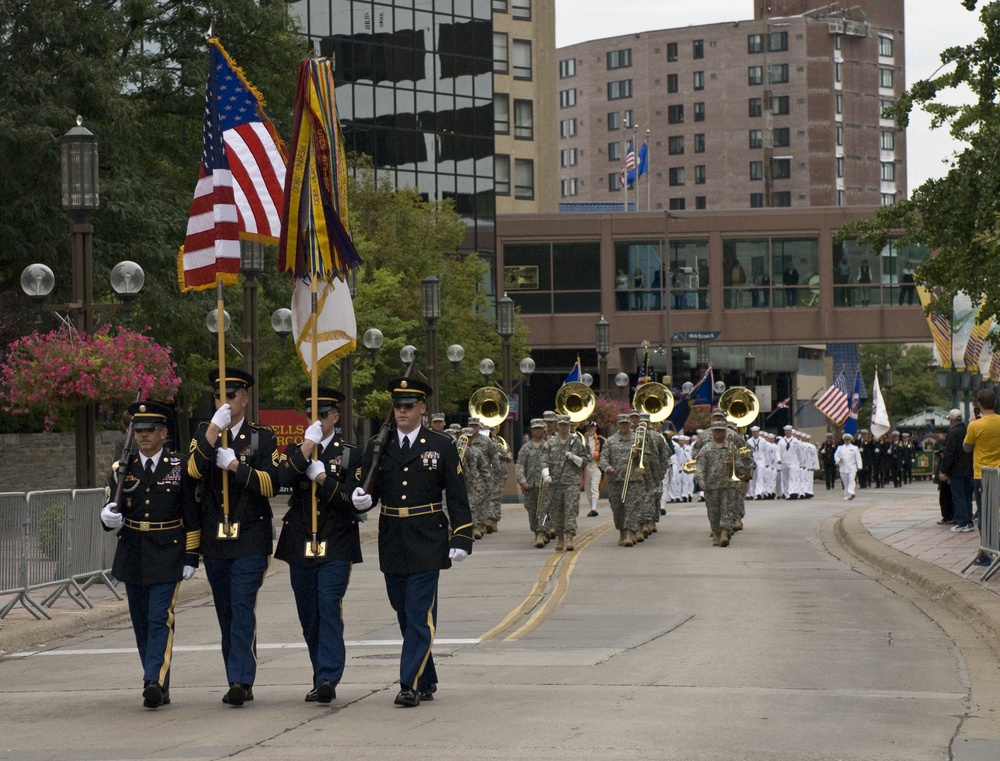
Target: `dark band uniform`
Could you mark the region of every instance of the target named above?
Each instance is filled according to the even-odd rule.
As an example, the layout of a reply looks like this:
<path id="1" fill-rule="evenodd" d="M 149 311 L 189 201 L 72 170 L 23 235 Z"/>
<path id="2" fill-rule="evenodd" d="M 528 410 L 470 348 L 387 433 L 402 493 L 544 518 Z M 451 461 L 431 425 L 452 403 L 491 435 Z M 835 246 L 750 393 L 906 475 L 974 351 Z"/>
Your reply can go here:
<path id="1" fill-rule="evenodd" d="M 314 448 L 313 457 L 324 464 L 327 476 L 323 484 L 316 487 L 317 521 L 317 541 L 325 544 L 325 554 L 319 557 L 307 555 L 307 545 L 312 539 L 312 482 L 306 474 L 310 461 L 303 454 L 299 444 L 289 445 L 281 459 L 279 477 L 281 486 L 293 490 L 274 556 L 290 565 L 290 579 L 303 632 L 313 669 L 313 690 L 328 681 L 332 690 L 341 681 L 346 660 L 342 603 L 350 579 L 352 564 L 362 562 L 358 520 L 351 501 L 351 494 L 358 485 L 357 476 L 360 470 L 360 450 L 344 443 L 336 432 L 332 437 Z M 345 396 L 337 390 L 319 387 L 317 400 L 319 412 L 322 416 L 338 409 Z M 303 389 L 300 395 L 307 405 L 311 405 L 311 389 Z M 314 700 L 317 696 L 311 692 L 307 700 Z"/>
<path id="2" fill-rule="evenodd" d="M 252 424 L 244 418 L 236 435 L 226 431 L 228 447 L 233 449 L 239 463 L 237 472 L 228 472 L 230 523 L 239 523 L 237 538 L 219 538 L 219 527 L 223 520 L 223 472 L 216 464 L 216 452 L 224 438 L 221 434 L 213 447 L 206 440 L 207 423 L 199 425 L 191 444 L 188 472 L 201 486 L 199 493 L 203 531 L 201 547 L 221 632 L 221 644 L 229 685 L 243 685 L 251 700 L 256 671 L 256 603 L 273 547 L 272 511 L 269 500 L 276 492 L 279 457 L 276 437 L 269 429 Z M 226 368 L 226 394 L 254 385 L 250 374 L 238 369 Z M 218 369 L 209 373 L 209 382 L 218 390 Z"/>
<path id="3" fill-rule="evenodd" d="M 448 436 L 421 425 L 413 432 L 414 442 L 405 454 L 400 448 L 399 433 L 394 429 L 389 434 L 377 476 L 373 481 L 370 493 L 374 504 L 381 502 L 378 543 L 381 569 L 384 574 L 389 601 L 396 613 L 403 637 L 400 667 L 400 687 L 424 693 L 433 692 L 438 680 L 431 650 L 437 623 L 437 589 L 440 570 L 450 568 L 449 548 L 457 548 L 471 554 L 473 542 L 473 528 L 467 492 L 456 447 Z M 387 385 L 394 402 L 423 402 L 431 392 L 431 387 L 420 380 L 396 378 Z M 375 441 L 370 441 L 366 449 L 362 470 L 366 475 L 371 468 Z M 447 496 L 447 514 L 442 508 L 442 492 Z"/>
<path id="4" fill-rule="evenodd" d="M 184 566 L 197 567 L 200 532 L 199 515 L 194 500 L 194 483 L 186 473 L 184 456 L 161 449 L 158 462 L 150 475 L 144 470 L 144 459 L 133 446 L 134 452 L 129 459 L 125 473 L 122 500 L 118 508 L 124 519 L 119 534 L 111 575 L 125 584 L 131 620 L 144 673 L 144 687 L 154 683 L 162 686 L 162 704 L 169 703 L 170 668 L 175 625 L 175 606 Z M 129 407 L 134 431 L 167 425 L 170 409 L 156 401 L 137 402 Z M 108 485 L 108 500 L 117 491 L 119 462 L 115 462 Z"/>

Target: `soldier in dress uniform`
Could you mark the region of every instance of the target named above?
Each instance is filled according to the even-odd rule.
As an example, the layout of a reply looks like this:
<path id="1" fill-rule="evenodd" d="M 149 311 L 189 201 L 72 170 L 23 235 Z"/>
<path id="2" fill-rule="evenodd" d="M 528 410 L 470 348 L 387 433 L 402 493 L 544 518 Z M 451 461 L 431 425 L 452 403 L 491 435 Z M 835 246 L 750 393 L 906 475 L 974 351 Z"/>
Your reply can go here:
<path id="1" fill-rule="evenodd" d="M 542 472 L 547 488 L 552 490 L 549 511 L 553 530 L 557 538 L 556 551 L 573 551 L 577 526 L 580 498 L 580 487 L 584 461 L 588 454 L 586 446 L 579 438 L 571 433 L 571 422 L 568 415 L 558 415 L 556 424 L 557 432 L 548 442 L 547 470 Z"/>
<path id="2" fill-rule="evenodd" d="M 122 504 L 111 501 L 119 483 L 119 462 L 114 463 L 108 487 L 108 502 L 99 514 L 106 531 L 121 527 L 112 568 L 113 577 L 125 583 L 130 615 L 144 674 L 143 705 L 149 709 L 170 703 L 169 686 L 175 615 L 174 611 L 181 580 L 191 579 L 197 569 L 200 538 L 200 519 L 194 497 L 194 483 L 186 474 L 184 455 L 169 452 L 164 446 L 168 431 L 169 408 L 156 401 L 142 401 L 128 407 L 139 456 L 124 451 L 122 456 L 129 458 L 123 475 Z"/>
<path id="3" fill-rule="evenodd" d="M 256 674 L 256 603 L 272 550 L 272 513 L 269 500 L 276 494 L 279 459 L 276 436 L 269 429 L 253 424 L 244 418 L 254 377 L 241 369 L 225 368 L 225 399 L 219 399 L 218 368 L 209 373 L 209 383 L 214 387 L 217 409 L 210 423 L 200 425 L 191 442 L 188 472 L 199 483 L 203 531 L 201 547 L 221 632 L 221 644 L 229 688 L 222 701 L 230 706 L 241 706 L 254 698 L 252 688 Z M 228 523 L 224 517 L 223 473 L 228 479 Z M 222 446 L 222 431 L 227 431 L 226 446 Z"/>
<path id="4" fill-rule="evenodd" d="M 381 501 L 378 543 L 381 569 L 384 574 L 389 601 L 395 611 L 403 637 L 400 665 L 400 690 L 394 704 L 411 708 L 434 698 L 438 680 L 431 648 L 437 624 L 439 571 L 465 559 L 472 550 L 474 529 L 457 449 L 445 436 L 420 425 L 432 387 L 416 378 L 395 378 L 387 385 L 392 397 L 395 430 L 390 431 L 369 495 L 359 486 L 351 496 L 356 510 L 367 510 Z M 362 471 L 365 475 L 374 468 L 374 439 L 366 448 Z M 447 493 L 448 515 L 442 509 L 442 494 Z"/>
<path id="5" fill-rule="evenodd" d="M 818 452 L 819 458 L 824 474 L 824 478 L 826 486 L 826 490 L 830 490 L 834 488 L 837 476 L 837 467 L 834 457 L 837 447 L 834 441 L 832 433 L 828 432 L 825 436 L 825 441 L 820 447 Z"/>
<path id="6" fill-rule="evenodd" d="M 903 484 L 909 484 L 913 482 L 912 469 L 913 460 L 916 455 L 916 446 L 909 432 L 903 432 L 900 450 L 900 477 Z"/>
<path id="7" fill-rule="evenodd" d="M 640 454 L 635 445 L 635 435 L 630 429 L 628 414 L 619 414 L 617 421 L 617 431 L 607 438 L 601 454 L 601 466 L 609 482 L 609 499 L 615 526 L 619 531 L 619 546 L 631 547 L 636 544 L 639 530 L 641 487 L 641 475 L 636 469 Z M 628 468 L 631 460 L 632 469 Z"/>
<path id="8" fill-rule="evenodd" d="M 306 702 L 330 703 L 336 696 L 335 690 L 342 677 L 346 661 L 342 604 L 349 582 L 353 564 L 362 562 L 358 521 L 351 499 L 361 465 L 359 449 L 342 442 L 337 430 L 340 417 L 339 406 L 346 398 L 339 390 L 319 386 L 317 394 L 318 419 L 306 428 L 302 444 L 291 444 L 282 456 L 279 468 L 279 483 L 292 491 L 274 556 L 288 563 L 290 580 L 313 671 L 310 690 L 305 697 Z M 299 392 L 308 416 L 312 414 L 312 388 L 304 388 Z M 313 483 L 316 497 L 316 546 L 312 545 L 313 535 Z"/>
<path id="9" fill-rule="evenodd" d="M 535 418 L 530 421 L 531 439 L 522 445 L 518 453 L 515 468 L 517 481 L 522 492 L 522 497 L 528 516 L 529 528 L 534 538 L 534 547 L 543 548 L 549 541 L 548 533 L 540 525 L 544 518 L 544 506 L 542 502 L 542 470 L 547 460 L 547 447 L 544 438 L 545 424 L 543 419 Z"/>

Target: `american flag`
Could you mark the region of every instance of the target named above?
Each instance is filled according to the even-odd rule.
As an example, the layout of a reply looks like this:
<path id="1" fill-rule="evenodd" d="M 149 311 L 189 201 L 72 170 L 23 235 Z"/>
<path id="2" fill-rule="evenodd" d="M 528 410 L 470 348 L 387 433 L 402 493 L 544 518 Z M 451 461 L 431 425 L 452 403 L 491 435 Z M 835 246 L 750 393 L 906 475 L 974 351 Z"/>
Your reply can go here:
<path id="1" fill-rule="evenodd" d="M 285 159 L 276 131 L 263 111 L 264 102 L 260 94 L 247 80 L 216 38 L 210 38 L 210 68 L 205 101 L 203 149 L 199 178 L 190 211 L 179 275 L 182 291 L 199 290 L 214 286 L 218 277 L 228 284 L 234 284 L 240 267 L 240 238 L 276 244 L 280 235 Z"/>
<path id="2" fill-rule="evenodd" d="M 850 392 L 843 371 L 837 377 L 834 382 L 827 390 L 815 403 L 816 408 L 837 425 L 842 425 L 850 413 L 851 409 Z"/>
<path id="3" fill-rule="evenodd" d="M 636 165 L 636 156 L 633 142 L 629 141 L 627 145 L 627 150 L 625 162 L 625 165 L 620 172 L 620 187 L 626 187 L 626 183 L 629 172 L 635 169 Z"/>

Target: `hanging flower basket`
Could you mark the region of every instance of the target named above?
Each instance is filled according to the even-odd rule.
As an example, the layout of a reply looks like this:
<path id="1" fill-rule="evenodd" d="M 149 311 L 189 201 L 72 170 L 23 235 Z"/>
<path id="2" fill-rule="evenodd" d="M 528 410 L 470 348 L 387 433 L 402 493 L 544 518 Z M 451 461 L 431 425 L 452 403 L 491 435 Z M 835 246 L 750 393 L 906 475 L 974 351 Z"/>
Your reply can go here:
<path id="1" fill-rule="evenodd" d="M 89 336 L 65 327 L 43 334 L 31 334 L 12 343 L 0 368 L 0 378 L 4 391 L 4 410 L 17 414 L 40 409 L 46 411 L 45 428 L 50 431 L 59 413 L 74 409 L 83 404 L 118 405 L 134 402 L 137 396 L 165 401 L 172 400 L 180 384 L 169 349 L 158 344 L 150 337 L 126 328 L 119 328 L 112 333 L 110 326 L 104 326 Z"/>

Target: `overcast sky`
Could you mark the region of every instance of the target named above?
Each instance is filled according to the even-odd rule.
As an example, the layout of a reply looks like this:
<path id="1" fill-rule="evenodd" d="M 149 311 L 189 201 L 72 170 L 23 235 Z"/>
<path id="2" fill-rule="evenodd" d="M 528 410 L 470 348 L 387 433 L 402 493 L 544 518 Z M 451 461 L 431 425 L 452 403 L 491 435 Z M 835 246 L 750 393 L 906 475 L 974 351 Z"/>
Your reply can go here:
<path id="1" fill-rule="evenodd" d="M 589 40 L 651 30 L 749 19 L 753 18 L 753 0 L 617 0 L 556 0 L 556 42 L 559 47 Z M 958 0 L 905 0 L 906 30 L 906 66 L 907 84 L 929 77 L 940 65 L 939 53 L 947 47 L 971 42 L 983 32 L 976 12 L 968 13 Z M 930 130 L 928 117 L 922 112 L 915 112 L 907 131 L 908 185 L 911 191 L 929 178 L 942 176 L 947 170 L 943 162 L 955 149 L 956 145 L 944 129 Z M 952 103 L 972 97 L 967 94 L 953 98 Z"/>

